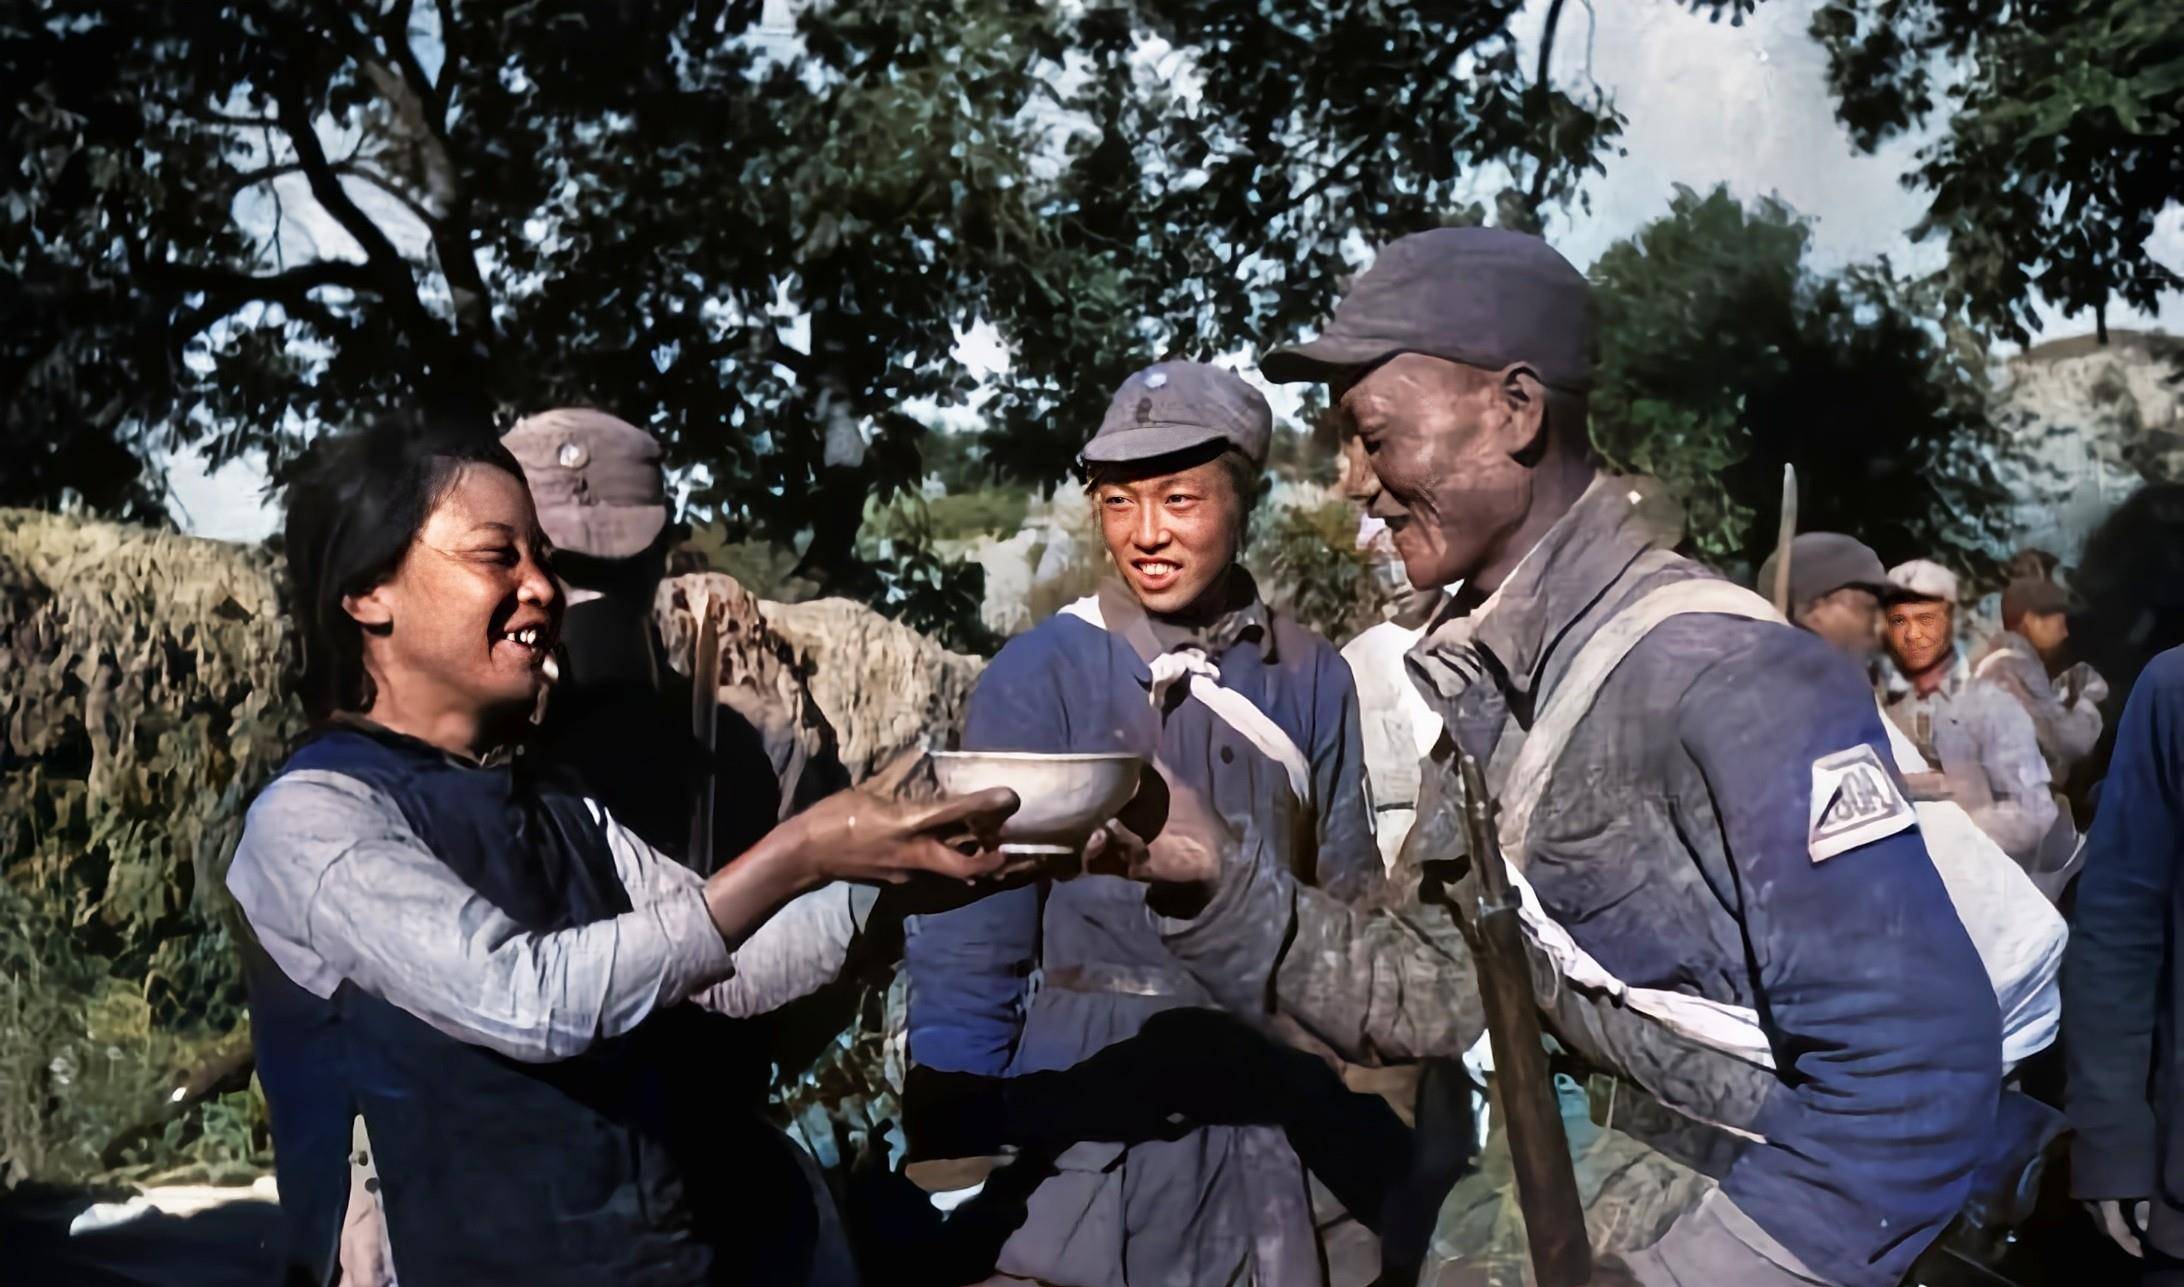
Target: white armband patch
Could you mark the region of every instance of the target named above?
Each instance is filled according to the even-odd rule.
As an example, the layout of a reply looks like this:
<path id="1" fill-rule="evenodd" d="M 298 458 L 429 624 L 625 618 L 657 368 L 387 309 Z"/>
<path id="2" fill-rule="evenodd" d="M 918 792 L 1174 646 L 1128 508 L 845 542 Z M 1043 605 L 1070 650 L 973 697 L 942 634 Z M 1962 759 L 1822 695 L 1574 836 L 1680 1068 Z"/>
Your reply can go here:
<path id="1" fill-rule="evenodd" d="M 1816 863 L 1914 826 L 1917 816 L 1870 745 L 1860 745 L 1813 761 L 1808 837 L 1809 858 Z"/>

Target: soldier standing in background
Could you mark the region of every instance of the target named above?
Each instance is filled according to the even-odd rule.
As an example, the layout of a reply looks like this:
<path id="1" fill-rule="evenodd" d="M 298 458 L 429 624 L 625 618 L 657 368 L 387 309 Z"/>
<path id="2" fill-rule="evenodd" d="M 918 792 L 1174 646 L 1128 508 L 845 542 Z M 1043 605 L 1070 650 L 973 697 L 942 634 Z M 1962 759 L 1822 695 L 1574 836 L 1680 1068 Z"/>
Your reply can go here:
<path id="1" fill-rule="evenodd" d="M 2004 590 L 2001 607 L 2003 628 L 1990 639 L 1972 664 L 1973 675 L 1996 684 L 2017 700 L 2033 721 L 2041 753 L 2046 758 L 2053 781 L 2059 789 L 2099 741 L 2104 723 L 2099 704 L 2109 696 L 2108 683 L 2085 661 L 2062 666 L 2069 637 L 2069 597 L 2062 587 L 2045 578 L 2018 578 Z"/>
<path id="2" fill-rule="evenodd" d="M 1975 677 L 1954 635 L 1959 583 L 1953 573 L 1933 561 L 1918 559 L 1890 568 L 1886 611 L 1886 657 L 1878 687 L 1883 710 L 1935 770 L 1905 778 L 1914 798 L 1956 801 L 1992 840 L 2029 872 L 2049 870 L 2067 861 L 2071 839 L 2057 832 L 2059 814 L 2032 720 L 1999 686 Z"/>
<path id="3" fill-rule="evenodd" d="M 586 789 L 650 845 L 702 873 L 747 849 L 780 821 L 849 783 L 833 757 L 813 758 L 795 735 L 794 712 L 760 712 L 756 721 L 723 704 L 715 714 L 715 744 L 707 749 L 693 732 L 692 679 L 671 668 L 656 625 L 655 599 L 681 525 L 671 522 L 658 443 L 651 435 L 603 411 L 559 408 L 522 419 L 501 441 L 523 468 L 566 600 L 559 665 L 535 745 L 541 760 L 580 779 Z M 719 1138 L 704 1147 L 721 1165 L 690 1177 L 701 1201 L 732 1202 L 750 1217 L 737 1252 L 757 1280 L 812 1287 L 845 1287 L 857 1280 L 842 1222 L 823 1178 L 808 1153 L 764 1118 L 774 1055 L 799 1022 L 825 1023 L 826 998 L 807 997 L 782 1011 L 743 1019 L 711 1014 L 690 1024 L 694 1066 L 681 1071 L 695 1082 L 739 1090 L 751 1107 L 744 1116 L 722 1114 Z M 710 797 L 712 853 L 692 854 L 693 808 Z M 832 976 L 796 982 L 789 991 L 802 996 L 832 982 Z"/>
<path id="4" fill-rule="evenodd" d="M 712 830 L 715 854 L 739 854 L 780 820 L 849 783 L 841 765 L 829 755 L 813 756 L 795 734 L 794 713 L 718 711 L 715 745 L 707 754 L 692 732 L 691 680 L 670 667 L 655 621 L 655 600 L 681 526 L 670 521 L 658 444 L 649 434 L 603 411 L 559 408 L 522 419 L 502 440 L 524 469 L 569 605 L 563 631 L 562 674 L 553 689 L 541 730 L 542 750 L 575 770 L 617 816 L 657 848 L 704 872 L 712 868 L 713 855 L 689 855 L 692 801 L 707 777 L 716 783 Z"/>
<path id="5" fill-rule="evenodd" d="M 1868 664 L 1881 646 L 1881 601 L 1889 589 L 1886 572 L 1874 551 L 1854 538 L 1839 533 L 1809 532 L 1796 535 L 1790 547 L 1789 619 L 1815 634 L 1861 665 Z M 1775 584 L 1778 552 L 1761 564 L 1756 584 L 1764 594 Z"/>

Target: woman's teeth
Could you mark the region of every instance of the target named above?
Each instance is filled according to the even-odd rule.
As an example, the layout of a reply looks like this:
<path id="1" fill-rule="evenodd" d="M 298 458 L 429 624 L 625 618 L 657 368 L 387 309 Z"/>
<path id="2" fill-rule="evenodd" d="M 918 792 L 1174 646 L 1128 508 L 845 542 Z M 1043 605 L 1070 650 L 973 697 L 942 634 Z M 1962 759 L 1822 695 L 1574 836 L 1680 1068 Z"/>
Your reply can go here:
<path id="1" fill-rule="evenodd" d="M 538 627 L 527 627 L 517 630 L 503 632 L 502 638 L 529 648 L 538 648 L 540 633 Z"/>
<path id="2" fill-rule="evenodd" d="M 1140 571 L 1149 576 L 1163 576 L 1179 570 L 1179 566 L 1173 563 L 1162 561 L 1144 561 L 1137 565 Z"/>

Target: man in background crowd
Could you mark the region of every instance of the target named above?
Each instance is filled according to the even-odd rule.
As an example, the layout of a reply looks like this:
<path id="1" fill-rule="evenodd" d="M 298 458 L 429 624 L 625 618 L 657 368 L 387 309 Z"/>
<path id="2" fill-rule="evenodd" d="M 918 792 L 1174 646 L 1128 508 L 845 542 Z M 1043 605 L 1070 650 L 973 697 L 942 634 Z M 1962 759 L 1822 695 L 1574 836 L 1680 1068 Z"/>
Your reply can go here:
<path id="1" fill-rule="evenodd" d="M 1880 647 L 1882 623 L 1881 602 L 1889 590 L 1887 575 L 1875 551 L 1848 535 L 1826 532 L 1806 532 L 1795 537 L 1790 546 L 1789 616 L 1792 622 L 1820 637 L 1861 665 L 1869 663 Z M 1756 581 L 1759 593 L 1770 594 L 1777 578 L 1779 552 L 1763 562 Z"/>
<path id="2" fill-rule="evenodd" d="M 2041 864 L 2043 845 L 2059 819 L 2050 777 L 2031 718 L 1999 687 L 1974 677 L 1955 639 L 1958 578 L 1941 565 L 1922 559 L 1901 564 L 1888 571 L 1885 636 L 1887 661 L 1879 686 L 1883 710 L 1935 770 L 1905 777 L 1914 798 L 1955 800 L 1994 842 L 2029 871 Z"/>
<path id="3" fill-rule="evenodd" d="M 2098 742 L 2104 725 L 2099 705 L 2108 695 L 2108 684 L 2084 661 L 2065 666 L 2070 602 L 2065 590 L 2050 579 L 2029 577 L 2013 580 L 2004 591 L 2001 605 L 2003 628 L 1990 639 L 1973 664 L 1973 674 L 1996 684 L 2018 701 L 2033 721 L 2041 753 L 2045 757 L 2053 782 L 2060 787 Z"/>

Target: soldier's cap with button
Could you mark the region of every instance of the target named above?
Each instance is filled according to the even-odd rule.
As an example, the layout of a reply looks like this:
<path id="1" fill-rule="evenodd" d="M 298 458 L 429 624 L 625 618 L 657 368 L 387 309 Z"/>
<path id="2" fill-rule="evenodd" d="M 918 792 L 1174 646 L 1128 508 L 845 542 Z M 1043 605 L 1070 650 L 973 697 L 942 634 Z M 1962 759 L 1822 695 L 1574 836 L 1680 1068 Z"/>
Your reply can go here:
<path id="1" fill-rule="evenodd" d="M 1923 559 L 1913 559 L 1890 568 L 1887 574 L 1889 589 L 1886 598 L 1889 602 L 1920 601 L 1939 601 L 1953 605 L 1958 602 L 1959 584 L 1955 574 L 1938 563 Z"/>
<path id="2" fill-rule="evenodd" d="M 1595 343 L 1590 286 L 1582 274 L 1540 238 L 1511 230 L 1472 227 L 1437 229 L 1404 237 L 1388 245 L 1347 290 L 1319 338 L 1267 353 L 1260 368 L 1270 382 L 1342 382 L 1393 356 L 1411 351 L 1494 372 L 1523 363 L 1548 387 L 1579 395 L 1591 388 Z"/>
<path id="3" fill-rule="evenodd" d="M 1796 609 L 1844 588 L 1856 586 L 1883 598 L 1892 592 L 1887 574 L 1874 550 L 1846 534 L 1814 531 L 1796 535 L 1790 547 L 1789 603 Z M 1770 594 L 1774 587 L 1780 552 L 1770 554 L 1759 570 L 1755 588 L 1762 594 Z"/>
<path id="4" fill-rule="evenodd" d="M 1272 412 L 1263 394 L 1235 373 L 1206 363 L 1167 360 L 1138 371 L 1125 380 L 1112 399 L 1094 436 L 1081 451 L 1081 461 L 1088 465 L 1124 464 L 1155 460 L 1221 443 L 1241 453 L 1256 466 L 1265 466 L 1272 433 Z"/>
<path id="5" fill-rule="evenodd" d="M 660 537 L 669 520 L 659 444 L 650 434 L 612 415 L 592 409 L 566 408 L 541 412 L 520 420 L 501 440 L 523 468 L 542 528 L 556 549 L 599 560 L 626 559 L 647 551 Z"/>

